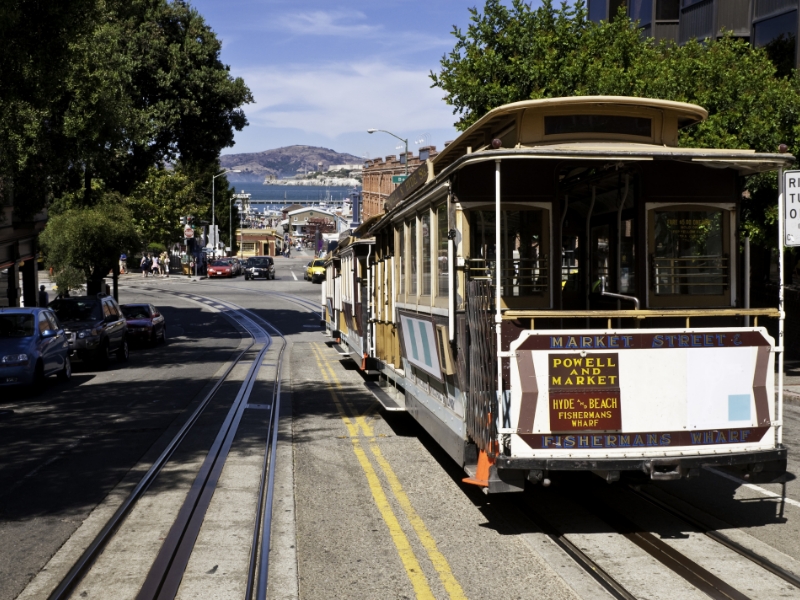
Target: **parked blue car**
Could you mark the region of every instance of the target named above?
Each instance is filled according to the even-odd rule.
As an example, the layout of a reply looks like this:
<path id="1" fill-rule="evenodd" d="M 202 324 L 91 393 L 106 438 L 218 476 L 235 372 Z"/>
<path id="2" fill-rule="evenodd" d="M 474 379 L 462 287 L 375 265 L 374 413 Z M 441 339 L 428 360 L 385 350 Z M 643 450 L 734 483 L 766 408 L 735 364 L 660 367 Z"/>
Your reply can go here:
<path id="1" fill-rule="evenodd" d="M 56 374 L 60 380 L 65 381 L 71 379 L 72 372 L 69 357 L 70 347 L 64 330 L 54 312 L 46 308 L 0 308 L 0 387 L 24 385 L 40 387 L 47 376 Z"/>

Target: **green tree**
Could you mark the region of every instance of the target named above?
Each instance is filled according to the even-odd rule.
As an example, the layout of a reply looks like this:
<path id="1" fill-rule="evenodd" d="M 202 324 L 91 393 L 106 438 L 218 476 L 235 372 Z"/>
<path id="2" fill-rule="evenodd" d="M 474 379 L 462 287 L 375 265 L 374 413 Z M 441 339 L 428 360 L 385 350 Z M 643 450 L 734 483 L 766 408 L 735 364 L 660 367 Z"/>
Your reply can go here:
<path id="1" fill-rule="evenodd" d="M 122 251 L 129 253 L 140 245 L 140 240 L 133 222 L 133 217 L 130 211 L 124 204 L 124 200 L 117 192 L 106 192 L 101 196 L 101 200 L 96 206 L 72 208 L 51 218 L 47 227 L 40 236 L 40 242 L 45 254 L 46 263 L 54 268 L 55 273 L 70 267 L 80 270 L 87 281 L 87 293 L 92 294 L 100 292 L 100 282 L 116 265 Z"/>
<path id="2" fill-rule="evenodd" d="M 136 187 L 125 203 L 131 211 L 134 225 L 143 243 L 156 243 L 167 247 L 183 238 L 180 220 L 181 216 L 198 214 L 199 207 L 205 205 L 196 182 L 180 169 L 170 170 L 163 168 L 150 168 L 147 179 Z"/>
<path id="3" fill-rule="evenodd" d="M 466 32 L 454 27 L 455 47 L 441 59 L 441 72 L 430 74 L 432 85 L 445 91 L 444 100 L 454 108 L 457 129 L 464 130 L 490 110 L 502 104 L 528 99 L 583 95 L 615 95 L 657 98 L 698 104 L 710 111 L 706 122 L 681 131 L 679 144 L 689 147 L 749 148 L 764 152 L 773 152 L 784 142 L 795 156 L 800 150 L 800 79 L 794 70 L 787 76 L 777 70 L 766 51 L 727 35 L 717 40 L 692 41 L 682 46 L 669 42 L 657 43 L 642 36 L 640 28 L 625 15 L 623 8 L 611 22 L 589 22 L 583 0 L 556 8 L 551 0 L 545 0 L 536 10 L 522 0 L 513 0 L 508 8 L 498 0 L 487 0 L 482 11 L 471 9 L 471 22 Z M 756 243 L 775 245 L 775 218 L 776 178 L 774 174 L 750 177 L 746 184 L 748 193 L 742 208 L 746 224 Z"/>

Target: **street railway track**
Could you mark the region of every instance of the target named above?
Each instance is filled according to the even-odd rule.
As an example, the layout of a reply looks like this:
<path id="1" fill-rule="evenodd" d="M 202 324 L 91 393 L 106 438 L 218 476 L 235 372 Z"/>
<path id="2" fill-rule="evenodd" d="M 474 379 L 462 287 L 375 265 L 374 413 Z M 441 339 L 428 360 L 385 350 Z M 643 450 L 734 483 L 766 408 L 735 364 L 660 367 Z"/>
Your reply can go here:
<path id="1" fill-rule="evenodd" d="M 256 379 L 266 356 L 278 338 L 279 346 L 269 411 L 268 424 L 252 538 L 246 590 L 246 599 L 265 599 L 269 566 L 269 547 L 274 480 L 274 460 L 277 441 L 277 427 L 280 410 L 280 385 L 286 340 L 274 326 L 252 312 L 232 303 L 199 295 L 147 287 L 130 286 L 140 291 L 168 293 L 211 306 L 242 327 L 252 339 L 230 363 L 157 459 L 50 595 L 49 600 L 68 599 L 138 502 L 152 485 L 229 377 L 236 366 L 251 361 L 248 371 L 180 510 L 137 597 L 141 600 L 164 600 L 176 596 L 206 514 L 245 410 L 248 406 Z"/>
<path id="2" fill-rule="evenodd" d="M 594 508 L 591 512 L 618 533 L 710 598 L 725 600 L 749 600 L 749 596 L 662 540 L 656 534 L 643 530 L 618 510 L 604 503 L 601 510 Z M 628 492 L 686 523 L 685 529 L 700 532 L 723 547 L 750 561 L 753 565 L 779 578 L 800 591 L 800 576 L 745 547 L 666 502 L 655 497 L 638 487 L 629 487 Z M 635 600 L 640 597 L 628 589 L 593 557 L 570 540 L 564 530 L 537 512 L 536 506 L 528 504 L 525 512 L 527 517 L 534 521 L 555 544 L 584 570 L 613 597 L 624 600 Z M 224 287 L 240 291 L 275 297 L 291 301 L 311 312 L 315 312 L 320 308 L 311 301 L 290 294 L 225 285 Z M 179 292 L 166 292 L 189 297 L 198 295 Z M 250 553 L 254 561 L 256 553 Z M 263 549 L 260 556 L 264 557 Z"/>
<path id="3" fill-rule="evenodd" d="M 578 504 L 593 517 L 607 525 L 609 530 L 623 537 L 710 598 L 717 600 L 750 600 L 750 596 L 664 541 L 658 534 L 638 525 L 624 514 L 626 506 L 617 506 L 598 499 L 589 492 L 590 498 L 579 499 Z M 665 500 L 658 498 L 639 486 L 628 486 L 623 489 L 627 495 L 647 503 L 654 509 L 684 522 L 681 531 L 701 533 L 716 543 L 721 552 L 731 551 L 748 560 L 755 567 L 752 572 L 753 580 L 759 581 L 770 573 L 795 588 L 797 594 L 791 597 L 800 597 L 800 576 L 741 544 Z M 635 600 L 640 597 L 603 566 L 603 557 L 596 557 L 571 540 L 568 532 L 574 532 L 569 523 L 561 523 L 544 515 L 534 499 L 527 492 L 519 507 L 523 514 L 532 521 L 565 553 L 613 597 L 622 600 Z"/>

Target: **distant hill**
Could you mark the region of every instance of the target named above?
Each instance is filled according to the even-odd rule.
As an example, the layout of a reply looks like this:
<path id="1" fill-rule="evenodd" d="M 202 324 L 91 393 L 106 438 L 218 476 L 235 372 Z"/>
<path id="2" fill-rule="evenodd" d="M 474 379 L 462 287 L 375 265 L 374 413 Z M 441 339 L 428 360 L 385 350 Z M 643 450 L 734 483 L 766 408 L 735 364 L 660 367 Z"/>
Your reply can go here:
<path id="1" fill-rule="evenodd" d="M 349 153 L 339 153 L 330 149 L 318 147 L 300 145 L 296 145 L 253 153 L 229 154 L 220 157 L 221 167 L 229 169 L 239 169 L 243 172 L 238 174 L 231 173 L 226 176 L 231 183 L 261 183 L 269 173 L 279 178 L 286 178 L 294 176 L 305 170 L 312 171 L 317 171 L 321 162 L 324 171 L 332 165 L 341 164 L 362 164 L 365 160 Z"/>

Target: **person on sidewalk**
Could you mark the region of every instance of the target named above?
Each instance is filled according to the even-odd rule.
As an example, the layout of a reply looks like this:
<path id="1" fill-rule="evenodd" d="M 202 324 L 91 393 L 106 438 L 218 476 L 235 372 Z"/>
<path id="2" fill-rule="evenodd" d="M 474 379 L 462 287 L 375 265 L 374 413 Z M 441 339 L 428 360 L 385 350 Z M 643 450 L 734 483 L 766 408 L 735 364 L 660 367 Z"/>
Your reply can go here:
<path id="1" fill-rule="evenodd" d="M 41 285 L 38 294 L 38 307 L 47 307 L 49 303 L 49 296 L 46 290 L 45 285 Z"/>
<path id="2" fill-rule="evenodd" d="M 124 252 L 120 255 L 119 264 L 119 273 L 122 274 L 126 274 L 127 270 L 127 256 Z"/>
<path id="3" fill-rule="evenodd" d="M 142 257 L 140 265 L 142 274 L 142 276 L 146 278 L 150 267 L 150 263 L 146 252 Z"/>
<path id="4" fill-rule="evenodd" d="M 158 275 L 159 273 L 159 261 L 158 256 L 157 254 L 152 256 L 152 265 L 151 269 L 154 277 Z"/>
<path id="5" fill-rule="evenodd" d="M 169 277 L 170 271 L 170 259 L 168 254 L 165 254 L 163 261 L 163 264 L 165 273 L 165 277 Z"/>

